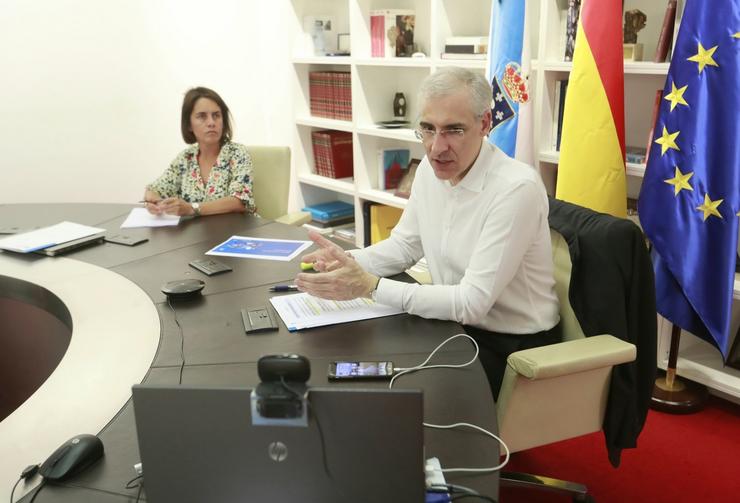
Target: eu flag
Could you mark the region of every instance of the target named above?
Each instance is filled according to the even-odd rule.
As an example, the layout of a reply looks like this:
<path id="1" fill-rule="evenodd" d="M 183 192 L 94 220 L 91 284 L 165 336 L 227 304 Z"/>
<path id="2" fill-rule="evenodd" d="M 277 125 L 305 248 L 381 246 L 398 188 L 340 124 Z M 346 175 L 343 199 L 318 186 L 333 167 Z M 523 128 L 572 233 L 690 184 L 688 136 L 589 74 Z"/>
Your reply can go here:
<path id="1" fill-rule="evenodd" d="M 740 3 L 736 0 L 687 0 L 660 107 L 638 205 L 641 225 L 653 244 L 658 312 L 673 323 L 714 344 L 726 360 L 730 344 L 730 326 L 740 209 Z"/>

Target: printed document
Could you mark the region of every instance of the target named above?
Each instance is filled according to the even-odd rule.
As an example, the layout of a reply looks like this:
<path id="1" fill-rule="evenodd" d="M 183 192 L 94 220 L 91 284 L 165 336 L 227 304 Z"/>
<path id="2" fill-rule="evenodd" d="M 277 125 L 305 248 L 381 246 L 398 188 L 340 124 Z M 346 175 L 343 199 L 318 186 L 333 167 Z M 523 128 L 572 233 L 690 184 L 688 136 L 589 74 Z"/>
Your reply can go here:
<path id="1" fill-rule="evenodd" d="M 282 319 L 289 331 L 293 331 L 308 328 L 336 324 L 400 314 L 405 311 L 377 303 L 368 298 L 359 298 L 347 301 L 337 301 L 321 299 L 305 293 L 289 295 L 275 296 L 269 299 L 273 306 Z"/>
<path id="2" fill-rule="evenodd" d="M 100 233 L 104 233 L 106 229 L 93 227 L 66 221 L 57 224 L 28 232 L 13 235 L 0 239 L 0 249 L 23 253 L 28 253 Z"/>
<path id="3" fill-rule="evenodd" d="M 239 236 L 233 236 L 207 252 L 206 255 L 252 258 L 271 260 L 288 261 L 292 260 L 313 244 L 312 241 L 273 239 L 268 239 Z"/>
<path id="4" fill-rule="evenodd" d="M 174 215 L 168 215 L 164 214 L 158 215 L 151 214 L 146 208 L 140 207 L 134 207 L 126 219 L 122 224 L 120 228 L 158 227 L 169 226 L 177 226 L 180 220 L 180 216 Z"/>

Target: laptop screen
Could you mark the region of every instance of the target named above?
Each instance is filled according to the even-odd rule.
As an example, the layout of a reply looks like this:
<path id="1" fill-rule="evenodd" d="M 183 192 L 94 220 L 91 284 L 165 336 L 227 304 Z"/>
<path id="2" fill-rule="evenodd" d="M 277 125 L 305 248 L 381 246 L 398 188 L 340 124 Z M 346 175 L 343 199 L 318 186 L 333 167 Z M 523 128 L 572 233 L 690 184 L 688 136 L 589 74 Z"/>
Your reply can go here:
<path id="1" fill-rule="evenodd" d="M 250 406 L 251 389 L 172 387 L 140 385 L 133 387 L 133 397 L 146 497 L 149 503 L 179 502 L 183 503 L 272 501 L 286 503 L 367 501 L 369 502 L 424 502 L 423 415 L 422 392 L 415 390 L 354 389 L 346 388 L 312 388 L 308 397 L 308 426 L 270 426 L 253 424 Z"/>

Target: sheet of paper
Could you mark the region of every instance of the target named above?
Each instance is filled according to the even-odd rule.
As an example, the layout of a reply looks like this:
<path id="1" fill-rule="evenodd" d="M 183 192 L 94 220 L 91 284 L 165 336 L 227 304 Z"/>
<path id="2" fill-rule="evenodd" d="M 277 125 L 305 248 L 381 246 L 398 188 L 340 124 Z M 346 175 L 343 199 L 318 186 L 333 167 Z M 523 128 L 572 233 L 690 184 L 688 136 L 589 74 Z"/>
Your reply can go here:
<path id="1" fill-rule="evenodd" d="M 305 293 L 276 296 L 269 299 L 273 306 L 287 327 L 291 331 L 314 327 L 336 324 L 400 314 L 405 311 L 377 303 L 368 298 L 359 298 L 348 301 L 336 301 L 321 299 Z"/>
<path id="2" fill-rule="evenodd" d="M 206 255 L 227 256 L 231 257 L 252 258 L 271 260 L 288 261 L 292 260 L 313 244 L 311 241 L 272 239 L 267 239 L 239 236 L 233 236 L 207 252 Z"/>
<path id="3" fill-rule="evenodd" d="M 13 235 L 0 239 L 0 248 L 16 252 L 27 253 L 59 244 L 86 237 L 91 235 L 105 232 L 106 229 L 93 227 L 66 221 L 50 226 L 28 232 Z"/>
<path id="4" fill-rule="evenodd" d="M 171 226 L 177 226 L 180 220 L 180 216 L 174 215 L 154 215 L 148 212 L 146 208 L 140 207 L 134 207 L 131 211 L 125 221 L 121 224 L 120 228 L 156 227 Z"/>

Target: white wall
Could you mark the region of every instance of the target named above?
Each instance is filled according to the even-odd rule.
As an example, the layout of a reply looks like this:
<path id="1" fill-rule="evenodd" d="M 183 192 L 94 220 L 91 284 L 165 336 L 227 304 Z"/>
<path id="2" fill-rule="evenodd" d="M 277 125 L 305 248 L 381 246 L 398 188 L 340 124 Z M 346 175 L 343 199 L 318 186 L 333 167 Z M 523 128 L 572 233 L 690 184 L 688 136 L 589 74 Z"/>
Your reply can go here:
<path id="1" fill-rule="evenodd" d="M 290 21 L 287 1 L 219 0 L 0 0 L 0 204 L 19 202 L 138 202 L 145 184 L 157 177 L 184 146 L 178 124 L 183 93 L 190 87 L 202 84 L 219 92 L 231 109 L 235 124 L 234 139 L 240 143 L 286 145 L 291 141 L 289 30 L 280 26 Z"/>

